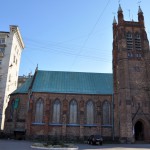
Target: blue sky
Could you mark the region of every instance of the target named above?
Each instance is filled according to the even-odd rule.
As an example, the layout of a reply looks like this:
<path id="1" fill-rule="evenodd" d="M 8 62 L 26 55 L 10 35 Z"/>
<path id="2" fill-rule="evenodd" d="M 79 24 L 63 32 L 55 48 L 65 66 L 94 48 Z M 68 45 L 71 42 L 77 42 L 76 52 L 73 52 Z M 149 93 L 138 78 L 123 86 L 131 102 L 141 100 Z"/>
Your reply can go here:
<path id="1" fill-rule="evenodd" d="M 0 25 L 0 31 L 9 31 L 9 25 L 18 25 L 21 31 L 22 36 L 25 44 L 25 48 L 22 53 L 20 68 L 20 75 L 27 75 L 30 71 L 33 74 L 38 63 L 39 70 L 51 70 L 68 71 L 91 72 L 112 72 L 112 23 L 114 15 L 117 17 L 118 4 L 118 0 L 23 0 L 25 1 L 17 0 L 6 0 L 1 2 Z M 120 3 L 123 10 L 125 20 L 132 20 L 137 21 L 138 4 L 138 0 L 120 0 Z M 145 26 L 149 38 L 150 36 L 150 18 L 149 20 L 150 11 L 149 7 L 150 5 L 150 0 L 141 0 L 140 5 L 143 11 L 145 18 Z"/>

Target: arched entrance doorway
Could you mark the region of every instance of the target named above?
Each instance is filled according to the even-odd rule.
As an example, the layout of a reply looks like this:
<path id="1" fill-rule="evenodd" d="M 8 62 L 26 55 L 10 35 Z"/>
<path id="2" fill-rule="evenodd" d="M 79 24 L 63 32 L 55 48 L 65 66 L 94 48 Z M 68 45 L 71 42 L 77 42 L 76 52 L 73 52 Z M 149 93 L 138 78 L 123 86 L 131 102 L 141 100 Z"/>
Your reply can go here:
<path id="1" fill-rule="evenodd" d="M 140 141 L 144 140 L 144 127 L 142 122 L 141 121 L 137 121 L 134 127 L 135 137 L 135 138 L 136 141 Z"/>

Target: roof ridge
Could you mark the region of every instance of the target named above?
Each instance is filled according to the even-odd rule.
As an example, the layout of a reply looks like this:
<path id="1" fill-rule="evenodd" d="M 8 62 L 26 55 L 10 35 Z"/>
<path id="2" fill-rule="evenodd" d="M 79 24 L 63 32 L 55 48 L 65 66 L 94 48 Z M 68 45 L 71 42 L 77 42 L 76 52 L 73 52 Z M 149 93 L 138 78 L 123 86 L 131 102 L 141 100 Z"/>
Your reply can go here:
<path id="1" fill-rule="evenodd" d="M 35 92 L 48 93 L 55 93 L 82 94 L 112 94 L 113 92 L 113 74 L 107 73 L 96 73 L 78 72 L 50 71 L 42 71 L 38 70 L 36 73 L 36 77 L 34 74 L 34 80 L 33 78 L 28 82 L 23 87 L 22 89 L 18 89 L 14 94 L 20 93 L 24 94 L 23 93 Z"/>
<path id="2" fill-rule="evenodd" d="M 94 72 L 87 72 L 73 71 L 59 71 L 55 70 L 57 71 L 53 70 L 39 70 L 36 72 L 60 72 L 64 73 L 62 72 L 67 73 L 79 73 L 92 74 L 114 74 L 112 73 L 108 73 Z"/>

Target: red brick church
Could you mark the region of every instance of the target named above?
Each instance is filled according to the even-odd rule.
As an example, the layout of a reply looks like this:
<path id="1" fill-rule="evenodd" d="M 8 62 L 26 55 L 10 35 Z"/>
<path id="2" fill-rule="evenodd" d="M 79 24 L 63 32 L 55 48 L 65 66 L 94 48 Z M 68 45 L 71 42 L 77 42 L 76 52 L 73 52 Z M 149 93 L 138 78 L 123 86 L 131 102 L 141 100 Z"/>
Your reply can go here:
<path id="1" fill-rule="evenodd" d="M 138 12 L 138 21 L 125 21 L 121 6 L 119 4 L 118 15 L 118 22 L 114 17 L 113 26 L 113 74 L 103 73 L 70 72 L 54 71 L 44 71 L 36 69 L 35 74 L 30 78 L 20 87 L 10 95 L 10 100 L 6 111 L 5 128 L 4 132 L 7 134 L 13 134 L 17 132 L 24 132 L 25 136 L 34 138 L 41 137 L 58 137 L 72 139 L 84 139 L 93 134 L 101 134 L 106 139 L 112 140 L 117 139 L 122 142 L 129 143 L 140 140 L 146 141 L 150 141 L 150 52 L 149 43 L 145 29 L 144 22 L 144 16 L 140 6 Z"/>

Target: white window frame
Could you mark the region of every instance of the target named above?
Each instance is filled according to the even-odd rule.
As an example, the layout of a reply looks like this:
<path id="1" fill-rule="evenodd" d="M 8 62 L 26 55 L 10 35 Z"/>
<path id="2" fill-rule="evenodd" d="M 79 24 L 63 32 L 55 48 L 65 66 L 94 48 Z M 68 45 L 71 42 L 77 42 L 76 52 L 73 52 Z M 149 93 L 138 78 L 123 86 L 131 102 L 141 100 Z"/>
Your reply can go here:
<path id="1" fill-rule="evenodd" d="M 0 44 L 5 44 L 5 38 L 0 38 Z"/>

